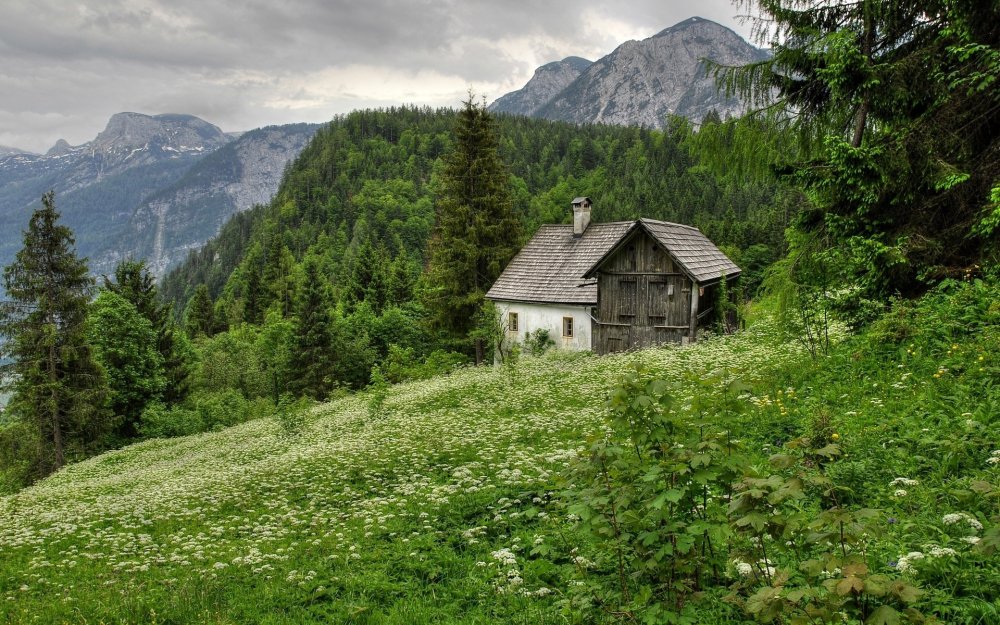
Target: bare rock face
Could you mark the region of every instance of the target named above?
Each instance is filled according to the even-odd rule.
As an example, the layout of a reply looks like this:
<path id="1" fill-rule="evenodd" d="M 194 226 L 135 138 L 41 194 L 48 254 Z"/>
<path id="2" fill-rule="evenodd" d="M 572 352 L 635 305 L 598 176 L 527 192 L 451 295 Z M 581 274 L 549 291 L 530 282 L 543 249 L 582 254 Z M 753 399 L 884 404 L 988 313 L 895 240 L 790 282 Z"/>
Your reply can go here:
<path id="1" fill-rule="evenodd" d="M 218 233 L 221 227 L 232 215 L 269 202 L 278 188 L 286 165 L 300 153 L 318 128 L 314 123 L 267 127 L 240 134 L 238 138 L 198 162 L 176 183 L 152 195 L 136 207 L 116 240 L 107 242 L 95 255 L 95 267 L 113 267 L 116 262 L 125 257 L 146 258 L 153 273 L 160 275 Z"/>
<path id="2" fill-rule="evenodd" d="M 113 115 L 105 128 L 87 147 L 92 156 L 99 160 L 102 173 L 107 174 L 123 169 L 165 158 L 172 158 L 211 152 L 232 140 L 217 127 L 199 118 L 189 115 L 168 114 L 152 116 L 127 112 Z"/>
<path id="3" fill-rule="evenodd" d="M 109 273 L 119 259 L 130 257 L 148 259 L 154 270 L 162 270 L 183 258 L 187 251 L 214 236 L 225 219 L 258 203 L 267 203 L 276 191 L 287 162 L 297 156 L 319 126 L 299 124 L 226 134 L 214 125 L 191 115 L 148 115 L 121 112 L 111 117 L 105 129 L 92 141 L 73 147 L 62 139 L 44 155 L 26 153 L 0 154 L 0 266 L 7 264 L 21 246 L 21 232 L 44 191 L 54 190 L 63 221 L 75 232 L 78 253 L 89 258 L 92 272 Z"/>
<path id="4" fill-rule="evenodd" d="M 709 20 L 694 16 L 643 41 L 627 41 L 611 53 L 590 65 L 571 83 L 541 107 L 527 115 L 571 122 L 663 127 L 669 115 L 681 115 L 698 123 L 712 109 L 722 117 L 744 113 L 743 104 L 718 92 L 714 78 L 709 74 L 705 59 L 724 65 L 743 65 L 767 58 L 767 53 L 749 44 L 733 31 Z"/>
<path id="5" fill-rule="evenodd" d="M 546 64 L 536 69 L 533 76 L 522 89 L 506 94 L 495 101 L 488 107 L 491 112 L 506 113 L 528 116 L 533 116 L 575 80 L 584 71 L 593 63 L 580 57 L 571 56 L 562 60 Z"/>

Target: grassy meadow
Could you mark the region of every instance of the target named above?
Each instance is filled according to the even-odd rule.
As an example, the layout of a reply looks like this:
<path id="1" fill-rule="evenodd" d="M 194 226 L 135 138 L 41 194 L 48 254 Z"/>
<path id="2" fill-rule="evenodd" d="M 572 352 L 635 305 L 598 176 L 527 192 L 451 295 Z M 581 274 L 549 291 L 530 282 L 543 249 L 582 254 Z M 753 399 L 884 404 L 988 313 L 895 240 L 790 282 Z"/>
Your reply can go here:
<path id="1" fill-rule="evenodd" d="M 640 365 L 644 376 L 669 380 L 678 406 L 690 405 L 699 395 L 728 394 L 739 379 L 739 409 L 725 417 L 754 471 L 766 471 L 769 457 L 798 435 L 818 432 L 836 442 L 843 455 L 825 473 L 845 488 L 845 507 L 878 509 L 877 528 L 860 539 L 868 567 L 920 589 L 906 603 L 947 623 L 1000 624 L 1000 566 L 996 552 L 1000 508 L 1000 358 L 998 289 L 979 283 L 957 286 L 898 309 L 860 337 L 839 337 L 830 354 L 814 358 L 767 317 L 740 333 L 701 342 L 608 357 L 555 353 L 496 368 L 464 368 L 446 376 L 391 387 L 386 394 L 362 393 L 316 406 L 298 424 L 271 417 L 192 437 L 147 441 L 76 464 L 17 494 L 0 498 L 0 623 L 501 623 L 628 622 L 631 618 L 596 601 L 580 602 L 580 594 L 617 572 L 601 564 L 600 547 L 569 510 L 567 469 L 592 442 L 610 438 L 605 402 L 620 378 Z M 754 588 L 779 586 L 758 564 L 738 558 L 742 537 L 729 537 L 731 556 L 722 584 L 694 596 L 695 622 L 739 623 L 765 619 L 746 606 Z M 777 544 L 762 568 L 795 570 L 803 554 Z M 848 573 L 829 569 L 831 579 L 848 579 Z M 795 504 L 807 512 L 813 504 L 807 497 Z M 841 622 L 858 622 L 846 607 Z"/>

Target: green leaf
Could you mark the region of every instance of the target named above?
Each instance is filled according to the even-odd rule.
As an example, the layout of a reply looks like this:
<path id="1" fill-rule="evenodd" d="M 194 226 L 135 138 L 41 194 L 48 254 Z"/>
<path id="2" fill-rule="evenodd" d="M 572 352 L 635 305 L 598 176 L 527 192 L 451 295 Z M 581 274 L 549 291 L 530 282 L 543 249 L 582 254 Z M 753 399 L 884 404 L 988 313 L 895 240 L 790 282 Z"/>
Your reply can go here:
<path id="1" fill-rule="evenodd" d="M 789 601 L 795 603 L 801 600 L 807 593 L 807 591 L 803 589 L 799 589 L 788 592 L 785 597 Z"/>
<path id="2" fill-rule="evenodd" d="M 711 461 L 711 456 L 708 454 L 695 454 L 692 459 L 690 464 L 692 468 L 697 468 L 700 466 L 708 466 Z"/>
<path id="3" fill-rule="evenodd" d="M 736 521 L 737 526 L 742 527 L 750 526 L 759 532 L 763 530 L 766 524 L 767 518 L 762 512 L 754 511 L 742 517 Z"/>
<path id="4" fill-rule="evenodd" d="M 837 444 L 831 443 L 820 449 L 816 450 L 813 452 L 817 455 L 829 458 L 833 458 L 842 454 L 840 447 Z"/>
<path id="5" fill-rule="evenodd" d="M 864 588 L 864 581 L 853 575 L 840 580 L 835 587 L 837 595 L 846 596 L 852 592 L 856 592 L 860 593 Z"/>
<path id="6" fill-rule="evenodd" d="M 758 614 L 769 609 L 774 602 L 780 598 L 781 589 L 777 588 L 766 587 L 759 590 L 747 599 L 746 608 L 751 614 Z"/>
<path id="7" fill-rule="evenodd" d="M 903 603 L 912 603 L 918 599 L 921 593 L 921 591 L 915 587 L 902 581 L 896 581 L 889 585 L 889 591 L 900 599 Z"/>
<path id="8" fill-rule="evenodd" d="M 886 605 L 882 605 L 873 612 L 865 622 L 870 625 L 899 625 L 900 621 L 900 613 L 891 607 Z"/>
<path id="9" fill-rule="evenodd" d="M 777 469 L 786 469 L 794 465 L 796 461 L 795 457 L 788 454 L 774 454 L 768 458 L 770 464 Z"/>
<path id="10" fill-rule="evenodd" d="M 677 503 L 683 497 L 683 493 L 680 491 L 675 489 L 671 489 L 661 493 L 652 503 L 651 505 L 654 509 L 658 509 L 662 508 L 665 502 Z"/>

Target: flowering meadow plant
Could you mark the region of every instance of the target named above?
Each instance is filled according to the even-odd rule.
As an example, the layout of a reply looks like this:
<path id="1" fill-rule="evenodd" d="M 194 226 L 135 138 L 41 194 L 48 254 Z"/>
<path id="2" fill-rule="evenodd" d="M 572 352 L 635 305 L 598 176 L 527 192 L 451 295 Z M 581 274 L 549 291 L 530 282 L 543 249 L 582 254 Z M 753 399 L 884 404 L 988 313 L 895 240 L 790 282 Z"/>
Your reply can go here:
<path id="1" fill-rule="evenodd" d="M 361 394 L 199 435 L 145 441 L 68 467 L 33 487 L 0 499 L 0 622 L 11 623 L 525 623 L 793 623 L 1000 622 L 1000 454 L 995 433 L 1000 429 L 1000 288 L 971 283 L 945 287 L 917 303 L 903 304 L 860 336 L 837 336 L 830 355 L 814 359 L 765 318 L 737 335 L 606 357 L 555 351 L 499 368 L 463 368 L 445 376 L 381 388 L 377 397 Z"/>

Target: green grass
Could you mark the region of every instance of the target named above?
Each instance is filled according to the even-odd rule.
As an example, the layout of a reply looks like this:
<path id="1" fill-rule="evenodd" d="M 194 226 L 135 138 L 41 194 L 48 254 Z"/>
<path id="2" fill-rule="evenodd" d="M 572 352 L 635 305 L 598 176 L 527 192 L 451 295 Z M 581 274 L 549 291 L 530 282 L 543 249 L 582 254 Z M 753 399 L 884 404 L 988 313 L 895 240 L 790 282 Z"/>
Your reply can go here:
<path id="1" fill-rule="evenodd" d="M 299 435 L 287 435 L 276 419 L 261 419 L 213 433 L 141 443 L 76 464 L 16 495 L 0 498 L 0 623 L 566 623 L 562 601 L 574 578 L 569 554 L 584 541 L 559 498 L 565 468 L 593 436 L 606 432 L 604 401 L 620 376 L 639 362 L 653 375 L 677 381 L 680 405 L 703 390 L 691 378 L 738 377 L 751 386 L 733 428 L 759 467 L 788 439 L 819 430 L 835 433 L 846 455 L 829 471 L 853 492 L 851 505 L 880 508 L 890 520 L 868 546 L 873 565 L 913 580 L 926 590 L 917 608 L 951 622 L 984 625 L 1000 622 L 998 556 L 974 552 L 969 536 L 984 537 L 1000 520 L 999 502 L 975 490 L 986 483 L 999 491 L 1000 461 L 989 460 L 1000 446 L 1000 370 L 997 289 L 967 285 L 900 310 L 865 335 L 842 341 L 831 355 L 813 361 L 798 344 L 782 340 L 772 322 L 763 321 L 742 334 L 698 343 L 602 358 L 558 353 L 500 368 L 463 369 L 449 376 L 391 387 L 377 419 L 363 393 L 316 407 Z M 955 556 L 925 557 L 906 572 L 896 569 L 899 556 L 934 546 L 955 549 Z M 705 623 L 744 622 L 730 606 L 705 605 Z M 943 522 L 944 515 L 962 512 L 977 520 L 986 530 Z M 596 608 L 583 619 L 597 622 L 609 616 Z M 892 483 L 897 477 L 915 481 L 911 487 Z"/>
<path id="2" fill-rule="evenodd" d="M 514 368 L 464 369 L 446 377 L 393 387 L 385 401 L 385 416 L 371 421 L 366 397 L 361 394 L 318 407 L 299 436 L 284 435 L 276 420 L 263 419 L 218 432 L 183 438 L 145 442 L 77 464 L 18 494 L 0 499 L 0 614 L 14 622 L 152 622 L 264 623 L 563 622 L 553 607 L 559 593 L 525 596 L 557 582 L 548 568 L 525 555 L 535 541 L 553 541 L 552 499 L 558 476 L 589 435 L 602 429 L 603 401 L 618 375 L 639 360 L 664 377 L 723 368 L 749 373 L 802 356 L 794 345 L 780 344 L 765 324 L 755 331 L 683 348 L 668 348 L 606 358 L 560 354 L 524 361 Z M 524 582 L 515 592 L 498 594 L 498 572 L 492 551 L 513 548 Z"/>

